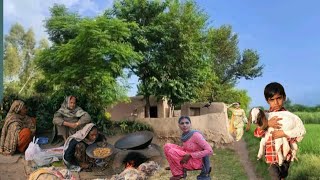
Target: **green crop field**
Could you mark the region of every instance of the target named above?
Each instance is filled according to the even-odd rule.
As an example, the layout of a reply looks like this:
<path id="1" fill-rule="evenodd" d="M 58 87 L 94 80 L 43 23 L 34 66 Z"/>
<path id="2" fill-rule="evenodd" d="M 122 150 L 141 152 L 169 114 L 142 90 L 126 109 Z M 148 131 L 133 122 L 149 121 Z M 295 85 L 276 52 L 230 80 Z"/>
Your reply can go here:
<path id="1" fill-rule="evenodd" d="M 298 115 L 305 125 L 306 124 L 320 124 L 320 112 L 292 112 L 297 115 Z"/>

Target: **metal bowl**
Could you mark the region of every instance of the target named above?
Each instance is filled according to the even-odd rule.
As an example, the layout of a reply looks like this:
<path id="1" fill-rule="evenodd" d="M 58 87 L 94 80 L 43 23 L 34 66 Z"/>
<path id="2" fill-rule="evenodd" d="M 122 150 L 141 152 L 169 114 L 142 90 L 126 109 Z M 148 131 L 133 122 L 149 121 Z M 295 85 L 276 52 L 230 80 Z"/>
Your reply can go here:
<path id="1" fill-rule="evenodd" d="M 106 144 L 105 146 L 99 146 L 98 143 L 94 143 L 90 145 L 86 148 L 86 154 L 90 157 L 96 159 L 104 159 L 112 155 L 114 151 L 114 147 L 110 144 Z M 97 148 L 108 148 L 110 149 L 110 153 L 107 155 L 103 157 L 97 157 L 93 155 L 93 151 Z"/>

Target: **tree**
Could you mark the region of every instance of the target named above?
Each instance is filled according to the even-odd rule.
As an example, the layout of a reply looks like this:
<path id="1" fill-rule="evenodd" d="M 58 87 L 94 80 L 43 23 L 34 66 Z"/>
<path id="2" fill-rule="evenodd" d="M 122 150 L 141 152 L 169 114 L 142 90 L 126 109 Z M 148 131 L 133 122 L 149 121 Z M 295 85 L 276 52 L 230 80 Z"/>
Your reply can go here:
<path id="1" fill-rule="evenodd" d="M 53 92 L 66 89 L 83 94 L 90 98 L 90 102 L 96 106 L 101 108 L 118 100 L 125 98 L 125 87 L 118 85 L 118 79 L 124 75 L 123 70 L 140 58 L 139 54 L 133 51 L 131 44 L 126 41 L 131 34 L 128 26 L 135 26 L 135 23 L 129 23 L 119 20 L 102 17 L 98 17 L 91 19 L 87 18 L 79 19 L 76 24 L 67 24 L 65 17 L 78 17 L 78 15 L 69 12 L 63 6 L 55 5 L 51 10 L 51 17 L 47 20 L 47 26 L 50 37 L 54 44 L 48 49 L 43 50 L 39 57 L 37 65 L 42 69 L 45 78 L 39 82 L 37 87 L 39 92 L 53 93 Z M 63 13 L 57 13 L 58 10 L 63 10 Z M 55 24 L 55 26 L 49 26 L 48 24 Z M 73 27 L 77 27 L 75 30 Z M 69 31 L 64 31 L 66 29 Z"/>
<path id="2" fill-rule="evenodd" d="M 194 2 L 188 1 L 181 3 L 178 1 L 158 1 L 136 0 L 132 1 L 126 0 L 116 1 L 112 12 L 115 17 L 135 22 L 139 25 L 139 29 L 132 29 L 133 35 L 130 42 L 134 45 L 135 51 L 139 52 L 143 55 L 143 59 L 138 64 L 134 64 L 131 69 L 139 78 L 139 94 L 145 95 L 146 103 L 146 117 L 149 117 L 149 96 L 154 95 L 159 99 L 163 97 L 167 97 L 173 105 L 178 105 L 184 102 L 192 100 L 196 98 L 195 88 L 201 86 L 205 78 L 206 62 L 202 55 L 203 47 L 201 43 L 203 37 L 202 32 L 204 29 L 207 16 L 199 10 Z"/>
<path id="3" fill-rule="evenodd" d="M 68 11 L 68 10 L 64 5 L 54 4 L 54 5 L 51 9 L 50 7 L 51 17 L 45 21 L 45 26 L 49 35 L 49 40 L 50 40 L 56 44 L 62 44 L 66 43 L 70 40 L 75 38 L 79 32 L 79 26 L 78 26 L 81 20 L 79 14 Z"/>
<path id="4" fill-rule="evenodd" d="M 33 76 L 34 68 L 34 64 L 33 60 L 35 56 L 36 46 L 36 42 L 33 31 L 31 28 L 26 32 L 20 24 L 16 23 L 11 28 L 8 35 L 5 36 L 5 42 L 4 71 L 6 82 L 5 80 L 6 91 L 15 92 L 25 96 L 29 95 L 33 93 L 33 88 L 34 81 L 30 81 Z"/>
<path id="5" fill-rule="evenodd" d="M 210 97 L 210 101 L 227 101 L 227 99 L 221 99 L 221 93 L 226 93 L 228 89 L 232 89 L 240 78 L 244 78 L 248 80 L 251 80 L 262 75 L 263 66 L 259 64 L 259 56 L 257 52 L 253 50 L 249 49 L 245 49 L 241 54 L 238 47 L 238 38 L 237 34 L 233 33 L 231 26 L 224 25 L 218 28 L 209 28 L 205 39 L 207 50 L 206 56 L 211 62 L 212 71 L 216 76 L 213 81 L 211 80 L 206 83 L 211 88 L 211 92 L 207 90 L 207 94 L 202 95 L 206 97 Z"/>
<path id="6" fill-rule="evenodd" d="M 5 39 L 4 44 L 5 44 L 4 55 L 4 75 L 6 80 L 12 81 L 16 79 L 20 72 L 22 65 L 22 60 L 21 56 L 23 49 L 24 42 L 23 42 L 25 33 L 24 29 L 20 24 L 16 23 L 11 27 L 8 35 L 5 35 Z"/>
<path id="7" fill-rule="evenodd" d="M 21 60 L 19 56 L 17 48 L 10 44 L 7 44 L 4 53 L 4 74 L 5 78 L 6 78 L 10 81 L 12 81 L 15 75 L 16 76 L 18 74 L 21 66 Z"/>
<path id="8" fill-rule="evenodd" d="M 156 85 L 155 89 L 157 94 L 163 94 L 171 100 L 174 105 L 180 105 L 187 101 L 194 101 L 197 96 L 196 89 L 203 86 L 204 82 L 213 75 L 209 73 L 208 62 L 205 56 L 203 56 L 205 50 L 202 43 L 203 41 L 203 32 L 206 28 L 207 15 L 201 11 L 193 1 L 187 1 L 182 3 L 178 1 L 174 1 L 169 4 L 168 12 L 163 14 L 160 19 L 165 40 L 161 42 L 162 46 L 159 46 L 159 51 L 156 55 L 157 59 L 159 59 L 159 67 L 163 67 L 163 74 L 158 77 L 159 81 Z"/>

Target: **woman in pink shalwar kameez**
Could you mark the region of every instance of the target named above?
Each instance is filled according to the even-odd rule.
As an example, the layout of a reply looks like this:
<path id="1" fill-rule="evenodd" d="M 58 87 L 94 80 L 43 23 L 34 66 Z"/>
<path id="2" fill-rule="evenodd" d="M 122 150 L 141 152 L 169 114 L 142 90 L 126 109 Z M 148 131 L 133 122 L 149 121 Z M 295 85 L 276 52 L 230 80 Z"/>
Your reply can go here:
<path id="1" fill-rule="evenodd" d="M 191 126 L 191 119 L 187 116 L 181 116 L 179 119 L 179 126 L 183 133 L 181 139 L 184 145 L 180 146 L 175 144 L 167 143 L 164 147 L 164 151 L 170 167 L 171 172 L 173 176 L 169 180 L 175 180 L 183 178 L 183 169 L 193 170 L 196 169 L 203 169 L 207 168 L 207 170 L 203 170 L 208 176 L 208 166 L 210 167 L 209 157 L 213 152 L 211 147 L 200 132 L 192 130 L 190 130 Z"/>

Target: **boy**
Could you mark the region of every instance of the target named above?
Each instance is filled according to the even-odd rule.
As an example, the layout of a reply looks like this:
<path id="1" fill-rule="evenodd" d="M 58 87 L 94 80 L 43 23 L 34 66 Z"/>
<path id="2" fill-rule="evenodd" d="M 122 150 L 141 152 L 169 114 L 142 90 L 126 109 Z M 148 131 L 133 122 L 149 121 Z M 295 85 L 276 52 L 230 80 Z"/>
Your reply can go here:
<path id="1" fill-rule="evenodd" d="M 290 160 L 292 155 L 290 151 L 280 167 L 278 163 L 278 157 L 276 152 L 274 143 L 274 139 L 281 138 L 283 137 L 288 138 L 288 142 L 291 143 L 296 142 L 296 137 L 302 137 L 306 132 L 304 127 L 302 121 L 298 118 L 292 131 L 286 133 L 282 130 L 278 130 L 281 128 L 281 124 L 277 121 L 283 119 L 275 116 L 268 120 L 268 127 L 261 127 L 257 127 L 254 132 L 254 136 L 259 137 L 263 137 L 267 131 L 269 126 L 275 129 L 271 134 L 273 135 L 266 140 L 266 144 L 265 155 L 266 161 L 270 166 L 271 175 L 273 179 L 283 179 L 287 177 L 290 164 Z M 282 85 L 276 82 L 272 82 L 265 87 L 264 91 L 264 95 L 266 100 L 269 105 L 269 112 L 273 112 L 286 111 L 286 110 L 283 106 L 284 102 L 286 98 L 286 94 L 284 89 Z"/>

